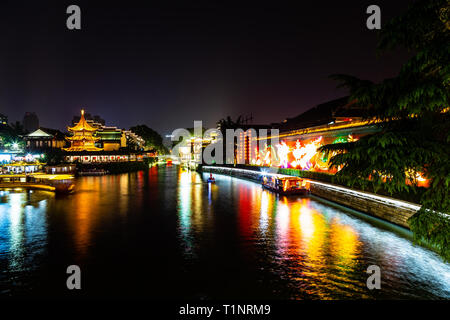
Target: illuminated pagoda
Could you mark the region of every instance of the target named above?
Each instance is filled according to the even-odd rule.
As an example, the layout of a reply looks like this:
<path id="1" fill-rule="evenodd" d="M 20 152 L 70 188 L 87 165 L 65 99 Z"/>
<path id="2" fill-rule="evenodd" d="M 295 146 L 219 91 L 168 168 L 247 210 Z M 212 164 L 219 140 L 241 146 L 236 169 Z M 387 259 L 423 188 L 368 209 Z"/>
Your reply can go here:
<path id="1" fill-rule="evenodd" d="M 90 125 L 85 119 L 84 115 L 84 111 L 82 108 L 81 112 L 81 116 L 80 120 L 76 125 L 72 127 L 68 127 L 68 130 L 73 133 L 73 135 L 65 138 L 72 144 L 69 148 L 64 148 L 65 151 L 75 152 L 84 151 L 102 151 L 103 149 L 95 146 L 95 142 L 99 140 L 100 138 L 93 135 L 96 133 L 97 129 Z"/>

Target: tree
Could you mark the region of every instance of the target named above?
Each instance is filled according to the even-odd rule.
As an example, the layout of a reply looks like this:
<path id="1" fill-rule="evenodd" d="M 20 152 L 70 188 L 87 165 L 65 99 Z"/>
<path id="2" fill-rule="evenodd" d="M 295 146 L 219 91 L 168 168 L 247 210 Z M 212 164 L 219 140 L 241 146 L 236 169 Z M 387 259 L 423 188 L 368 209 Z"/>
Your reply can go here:
<path id="1" fill-rule="evenodd" d="M 65 162 L 65 152 L 61 149 L 50 149 L 46 151 L 44 160 L 47 164 L 52 165 L 58 165 Z"/>
<path id="2" fill-rule="evenodd" d="M 241 115 L 235 120 L 237 121 L 233 121 L 230 116 L 228 116 L 225 118 L 223 118 L 217 122 L 217 124 L 221 131 L 224 137 L 225 135 L 225 130 L 228 129 L 235 129 L 240 127 L 243 123 L 242 117 Z"/>
<path id="3" fill-rule="evenodd" d="M 130 130 L 140 136 L 145 140 L 146 145 L 146 149 L 153 149 L 157 151 L 158 153 L 163 154 L 167 154 L 168 152 L 167 148 L 163 145 L 163 141 L 162 138 L 159 133 L 158 133 L 152 129 L 145 125 L 139 125 L 137 126 L 131 127 Z"/>
<path id="4" fill-rule="evenodd" d="M 382 185 L 391 193 L 402 191 L 413 192 L 419 174 L 430 180 L 431 185 L 421 198 L 421 209 L 408 221 L 416 239 L 425 239 L 437 247 L 446 259 L 450 259 L 450 226 L 448 214 L 450 210 L 450 123 L 449 107 L 450 103 L 450 25 L 449 20 L 450 10 L 447 0 L 420 0 L 411 5 L 404 14 L 390 21 L 379 33 L 378 51 L 382 52 L 402 46 L 408 49 L 413 55 L 402 67 L 397 76 L 377 83 L 347 75 L 334 75 L 330 77 L 339 81 L 340 85 L 350 89 L 351 99 L 355 99 L 360 106 L 367 109 L 368 117 L 379 126 L 380 132 L 362 137 L 359 141 L 325 146 L 320 149 L 326 153 L 339 152 L 330 160 L 333 167 L 343 166 L 335 178 L 351 186 L 356 183 L 372 185 L 375 190 Z"/>
<path id="5" fill-rule="evenodd" d="M 24 147 L 24 142 L 21 138 L 20 135 L 24 134 L 23 133 L 23 128 L 20 123 L 21 122 L 16 122 L 16 124 L 12 126 L 12 127 L 8 125 L 0 127 L 0 146 L 1 148 L 5 148 L 11 150 L 16 150 L 23 149 Z"/>
<path id="6" fill-rule="evenodd" d="M 17 121 L 16 122 L 11 124 L 11 127 L 15 135 L 20 136 L 18 135 L 23 135 L 27 133 L 24 128 L 21 122 Z"/>
<path id="7" fill-rule="evenodd" d="M 244 123 L 242 115 L 239 115 L 236 120 L 234 122 L 230 116 L 223 118 L 217 122 L 217 126 L 220 131 L 222 136 L 223 142 L 222 149 L 223 155 L 226 155 L 227 144 L 226 131 L 227 129 L 231 129 L 235 130 L 241 127 Z M 237 155 L 237 148 L 236 143 L 235 145 L 233 140 L 234 151 L 234 155 L 233 156 L 234 160 L 236 159 Z"/>

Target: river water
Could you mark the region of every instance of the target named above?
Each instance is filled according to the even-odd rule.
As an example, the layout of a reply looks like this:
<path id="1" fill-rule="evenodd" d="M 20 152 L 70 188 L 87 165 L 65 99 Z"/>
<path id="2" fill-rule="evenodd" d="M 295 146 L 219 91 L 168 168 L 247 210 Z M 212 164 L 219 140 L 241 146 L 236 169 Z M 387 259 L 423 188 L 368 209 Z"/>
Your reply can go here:
<path id="1" fill-rule="evenodd" d="M 0 190 L 0 297 L 146 297 L 156 299 L 225 299 L 229 298 L 272 299 L 435 299 L 450 298 L 450 267 L 433 252 L 413 244 L 407 232 L 384 223 L 368 220 L 363 216 L 314 197 L 282 197 L 262 189 L 258 183 L 217 175 L 215 184 L 206 184 L 207 175 L 183 170 L 175 167 L 153 167 L 148 172 L 77 178 L 75 194 L 62 196 L 42 191 L 27 192 L 19 190 Z M 66 270 L 69 265 L 77 265 L 81 268 L 82 290 L 66 290 Z M 366 271 L 369 265 L 379 265 L 381 273 L 381 290 L 369 290 L 365 282 L 369 276 Z"/>

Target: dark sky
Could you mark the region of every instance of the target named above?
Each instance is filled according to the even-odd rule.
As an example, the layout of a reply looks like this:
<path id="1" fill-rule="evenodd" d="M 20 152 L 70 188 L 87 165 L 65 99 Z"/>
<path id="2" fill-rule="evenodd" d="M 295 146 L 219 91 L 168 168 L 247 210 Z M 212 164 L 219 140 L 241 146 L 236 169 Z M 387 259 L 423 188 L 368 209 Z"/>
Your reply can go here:
<path id="1" fill-rule="evenodd" d="M 64 129 L 83 106 L 88 113 L 101 115 L 108 124 L 124 128 L 144 123 L 165 135 L 179 127 L 193 127 L 193 120 L 203 120 L 206 127 L 214 126 L 216 121 L 228 115 L 234 117 L 253 113 L 254 123 L 278 122 L 287 117 L 293 117 L 315 105 L 345 95 L 345 90 L 336 88 L 336 83 L 326 77 L 334 73 L 345 73 L 376 81 L 395 75 L 407 56 L 405 52 L 398 52 L 376 58 L 376 34 L 366 28 L 366 7 L 372 3 L 381 6 L 382 25 L 390 18 L 404 11 L 411 0 L 379 1 L 305 1 L 285 2 L 180 1 L 162 0 L 106 2 L 90 1 L 1 1 L 0 5 L 0 112 L 9 116 L 10 122 L 21 119 L 26 111 L 35 111 L 39 117 L 41 126 Z M 80 5 L 82 13 L 82 31 L 73 31 L 66 29 L 66 7 L 71 4 Z"/>

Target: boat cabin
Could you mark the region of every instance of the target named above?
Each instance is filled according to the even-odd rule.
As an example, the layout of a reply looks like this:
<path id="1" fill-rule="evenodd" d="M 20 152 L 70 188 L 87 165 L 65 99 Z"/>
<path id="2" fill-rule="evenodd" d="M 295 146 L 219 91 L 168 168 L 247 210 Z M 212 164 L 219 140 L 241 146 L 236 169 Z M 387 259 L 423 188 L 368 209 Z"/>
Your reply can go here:
<path id="1" fill-rule="evenodd" d="M 309 194 L 310 185 L 308 181 L 304 179 L 298 177 L 278 176 L 264 176 L 262 182 L 263 187 L 281 194 Z"/>

